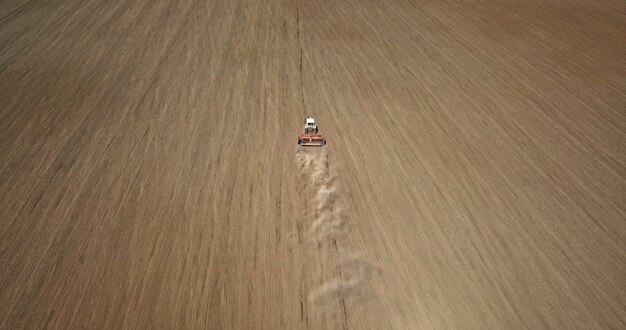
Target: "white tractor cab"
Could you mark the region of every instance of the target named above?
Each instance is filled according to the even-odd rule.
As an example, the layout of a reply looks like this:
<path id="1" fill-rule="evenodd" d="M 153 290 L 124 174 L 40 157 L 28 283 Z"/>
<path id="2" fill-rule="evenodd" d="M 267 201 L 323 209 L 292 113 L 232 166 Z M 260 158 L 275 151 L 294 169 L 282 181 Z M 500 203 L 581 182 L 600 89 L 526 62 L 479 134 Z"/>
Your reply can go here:
<path id="1" fill-rule="evenodd" d="M 314 118 L 312 117 L 307 117 L 305 121 L 304 132 L 306 134 L 317 134 L 318 132 L 318 128 Z"/>

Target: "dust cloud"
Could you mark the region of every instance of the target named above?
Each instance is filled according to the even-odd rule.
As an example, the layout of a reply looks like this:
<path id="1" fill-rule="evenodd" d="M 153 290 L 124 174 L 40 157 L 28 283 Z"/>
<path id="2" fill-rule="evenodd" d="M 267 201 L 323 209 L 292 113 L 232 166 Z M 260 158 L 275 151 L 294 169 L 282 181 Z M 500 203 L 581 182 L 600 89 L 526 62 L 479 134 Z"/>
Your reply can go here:
<path id="1" fill-rule="evenodd" d="M 316 217 L 311 224 L 308 233 L 308 239 L 318 247 L 325 243 L 332 243 L 336 250 L 340 270 L 340 275 L 325 281 L 320 285 L 309 291 L 309 301 L 318 304 L 324 304 L 331 301 L 342 300 L 353 297 L 365 297 L 369 290 L 367 284 L 373 270 L 378 269 L 372 266 L 359 254 L 344 248 L 337 248 L 337 241 L 347 236 L 348 215 L 344 208 L 337 206 L 340 195 L 339 184 L 340 180 L 335 170 L 329 166 L 328 152 L 325 148 L 319 152 L 309 152 L 300 149 L 296 155 L 296 162 L 302 176 L 306 179 L 309 186 L 314 193 Z"/>

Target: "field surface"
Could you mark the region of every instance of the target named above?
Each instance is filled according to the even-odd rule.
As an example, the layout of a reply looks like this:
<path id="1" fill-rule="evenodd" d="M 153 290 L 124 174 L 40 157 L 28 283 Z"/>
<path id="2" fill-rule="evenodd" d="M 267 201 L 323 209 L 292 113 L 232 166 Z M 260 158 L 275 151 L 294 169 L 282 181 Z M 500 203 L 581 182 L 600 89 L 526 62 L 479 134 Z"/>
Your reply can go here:
<path id="1" fill-rule="evenodd" d="M 275 0 L 252 1 L 114 0 L 0 0 L 0 328 L 68 328 L 397 329 L 626 328 L 626 3 L 622 0 Z M 329 144 L 321 148 L 300 148 L 295 143 L 307 114 L 315 117 Z"/>

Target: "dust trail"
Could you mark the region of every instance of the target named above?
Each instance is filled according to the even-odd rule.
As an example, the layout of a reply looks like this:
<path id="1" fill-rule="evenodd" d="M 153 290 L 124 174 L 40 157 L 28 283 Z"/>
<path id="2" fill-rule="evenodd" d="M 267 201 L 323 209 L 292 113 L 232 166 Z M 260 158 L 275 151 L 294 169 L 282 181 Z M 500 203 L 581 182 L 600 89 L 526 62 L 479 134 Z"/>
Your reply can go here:
<path id="1" fill-rule="evenodd" d="M 303 151 L 299 151 L 296 157 L 296 161 L 302 174 L 306 175 L 310 183 L 316 187 L 323 184 L 334 181 L 327 171 L 327 153 L 324 151 L 323 153 L 319 154 L 308 153 Z"/>
<path id="2" fill-rule="evenodd" d="M 358 254 L 348 250 L 340 248 L 338 252 L 340 259 L 340 264 L 345 276 L 335 278 L 323 284 L 309 293 L 309 300 L 314 303 L 321 304 L 334 300 L 341 299 L 366 297 L 371 293 L 368 287 L 368 282 L 374 272 L 380 272 L 380 268 L 373 266 L 367 262 Z"/>
<path id="3" fill-rule="evenodd" d="M 320 187 L 315 198 L 317 202 L 317 209 L 318 213 L 324 212 L 329 210 L 332 206 L 334 196 L 336 189 L 332 186 L 325 184 Z"/>
<path id="4" fill-rule="evenodd" d="M 340 197 L 339 184 L 339 177 L 334 169 L 328 166 L 328 155 L 325 149 L 322 153 L 309 153 L 304 150 L 300 150 L 295 157 L 300 171 L 315 192 L 314 198 L 317 217 L 313 221 L 308 232 L 309 241 L 318 245 L 326 242 L 334 245 L 337 249 L 337 259 L 341 270 L 339 276 L 328 280 L 309 292 L 309 300 L 314 303 L 321 304 L 337 300 L 342 300 L 353 297 L 362 297 L 369 293 L 368 286 L 368 281 L 373 270 L 378 269 L 372 266 L 362 257 L 358 254 L 342 248 L 337 247 L 337 241 L 347 235 L 348 215 L 344 208 L 336 205 Z"/>
<path id="5" fill-rule="evenodd" d="M 345 234 L 346 217 L 345 213 L 342 209 L 332 210 L 338 195 L 337 181 L 337 175 L 333 173 L 331 175 L 331 170 L 328 166 L 328 156 L 326 152 L 318 153 L 308 153 L 304 151 L 300 151 L 297 155 L 296 160 L 303 175 L 307 177 L 307 180 L 316 192 L 314 198 L 317 217 L 313 222 L 309 234 L 309 238 L 313 241 L 318 243 L 330 239 L 337 239 Z"/>
<path id="6" fill-rule="evenodd" d="M 348 296 L 356 296 L 363 293 L 365 288 L 360 280 L 356 279 L 348 280 L 344 280 L 340 278 L 336 278 L 328 282 L 313 290 L 309 296 L 310 301 L 314 303 L 322 303 L 333 300 L 342 299 Z"/>
<path id="7" fill-rule="evenodd" d="M 319 217 L 314 220 L 309 233 L 312 239 L 316 242 L 321 242 L 325 240 L 336 240 L 342 237 L 346 234 L 347 218 L 343 209 L 338 209 L 334 215 L 328 211 L 321 213 Z"/>
<path id="8" fill-rule="evenodd" d="M 338 253 L 342 261 L 342 266 L 345 268 L 347 277 L 357 279 L 362 282 L 368 280 L 370 276 L 374 273 L 380 272 L 380 267 L 372 265 L 368 262 L 359 254 L 343 248 L 338 249 Z"/>

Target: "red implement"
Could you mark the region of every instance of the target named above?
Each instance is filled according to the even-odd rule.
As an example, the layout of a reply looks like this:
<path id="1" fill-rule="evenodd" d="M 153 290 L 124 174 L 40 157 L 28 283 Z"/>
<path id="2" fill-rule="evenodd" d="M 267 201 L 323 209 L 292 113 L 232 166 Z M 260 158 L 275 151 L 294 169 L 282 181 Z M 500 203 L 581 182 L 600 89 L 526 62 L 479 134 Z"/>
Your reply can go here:
<path id="1" fill-rule="evenodd" d="M 326 144 L 326 140 L 324 139 L 323 135 L 319 134 L 301 134 L 298 139 L 298 144 L 302 146 L 322 146 Z"/>

